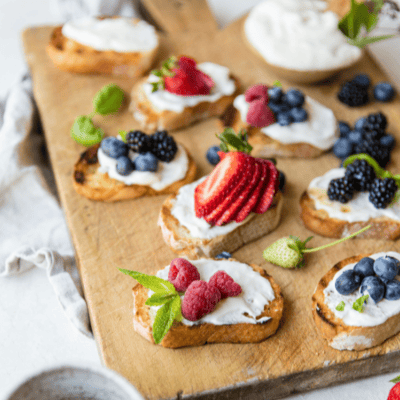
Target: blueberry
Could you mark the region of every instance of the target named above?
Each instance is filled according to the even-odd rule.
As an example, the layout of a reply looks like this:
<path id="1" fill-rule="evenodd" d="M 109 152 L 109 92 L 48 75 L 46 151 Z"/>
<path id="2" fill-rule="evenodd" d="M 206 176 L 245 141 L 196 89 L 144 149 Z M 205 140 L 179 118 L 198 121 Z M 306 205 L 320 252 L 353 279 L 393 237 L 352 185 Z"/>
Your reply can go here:
<path id="1" fill-rule="evenodd" d="M 351 155 L 353 150 L 353 144 L 347 139 L 343 138 L 339 138 L 335 143 L 333 147 L 333 151 L 336 156 L 341 159 L 344 159 Z"/>
<path id="2" fill-rule="evenodd" d="M 285 126 L 290 125 L 293 121 L 292 117 L 289 112 L 283 112 L 278 114 L 277 121 L 280 126 Z"/>
<path id="3" fill-rule="evenodd" d="M 268 107 L 276 114 L 278 113 L 281 108 L 281 104 L 277 103 L 274 103 L 270 101 L 268 104 Z"/>
<path id="4" fill-rule="evenodd" d="M 108 137 L 104 139 L 103 139 L 101 143 L 101 148 L 105 154 L 109 156 L 110 157 L 117 159 L 122 156 L 126 156 L 128 153 L 128 146 L 122 141 L 114 137 Z"/>
<path id="5" fill-rule="evenodd" d="M 386 283 L 386 289 L 385 298 L 388 300 L 392 301 L 400 299 L 400 282 L 396 280 L 391 280 Z"/>
<path id="6" fill-rule="evenodd" d="M 232 255 L 228 252 L 224 251 L 222 252 L 216 256 L 214 257 L 217 259 L 227 259 L 232 258 Z"/>
<path id="7" fill-rule="evenodd" d="M 136 170 L 141 171 L 149 171 L 153 172 L 157 171 L 158 165 L 158 160 L 156 156 L 149 152 L 144 154 L 139 154 L 138 157 L 134 160 L 135 164 Z"/>
<path id="8" fill-rule="evenodd" d="M 289 113 L 291 109 L 289 105 L 285 103 L 279 103 L 281 104 L 276 104 L 274 108 L 275 108 L 276 111 L 273 110 L 274 113 L 278 114 L 285 113 Z"/>
<path id="9" fill-rule="evenodd" d="M 364 135 L 362 131 L 358 130 L 355 130 L 350 132 L 347 138 L 351 143 L 356 144 L 362 141 L 364 137 Z"/>
<path id="10" fill-rule="evenodd" d="M 135 167 L 131 160 L 126 156 L 120 156 L 117 160 L 117 162 L 116 169 L 119 174 L 125 176 L 129 175 L 135 168 Z"/>
<path id="11" fill-rule="evenodd" d="M 368 75 L 364 74 L 360 74 L 356 76 L 352 79 L 352 82 L 356 83 L 361 86 L 366 87 L 366 88 L 369 87 L 371 81 Z"/>
<path id="12" fill-rule="evenodd" d="M 345 138 L 350 133 L 351 129 L 350 125 L 343 121 L 339 121 L 338 125 L 340 136 L 341 137 Z"/>
<path id="13" fill-rule="evenodd" d="M 398 273 L 399 271 L 399 266 L 400 264 L 398 260 L 391 257 L 385 256 L 379 258 L 375 260 L 373 268 L 374 268 L 374 271 L 378 276 L 387 280 L 393 280 Z"/>
<path id="14" fill-rule="evenodd" d="M 207 150 L 206 157 L 210 164 L 215 165 L 220 161 L 220 156 L 219 158 L 218 152 L 221 151 L 221 150 L 219 146 L 212 146 Z"/>
<path id="15" fill-rule="evenodd" d="M 335 287 L 338 293 L 344 295 L 349 295 L 360 287 L 362 279 L 362 277 L 353 270 L 346 270 L 338 277 L 335 283 Z"/>
<path id="16" fill-rule="evenodd" d="M 385 292 L 385 285 L 378 277 L 374 276 L 369 276 L 365 278 L 364 278 L 361 285 L 360 290 L 361 295 L 368 294 L 371 299 L 372 298 L 375 303 L 377 303 L 383 299 Z"/>
<path id="17" fill-rule="evenodd" d="M 373 267 L 375 260 L 371 258 L 367 257 L 363 257 L 354 267 L 353 270 L 363 277 L 366 277 L 375 275 L 374 269 Z"/>
<path id="18" fill-rule="evenodd" d="M 301 107 L 304 103 L 305 99 L 303 93 L 298 90 L 294 89 L 291 89 L 287 91 L 286 96 L 286 102 L 292 107 Z"/>
<path id="19" fill-rule="evenodd" d="M 286 182 L 286 178 L 285 174 L 281 171 L 279 171 L 279 190 L 282 192 L 284 192 Z"/>
<path id="20" fill-rule="evenodd" d="M 365 124 L 367 120 L 367 118 L 365 117 L 361 117 L 363 118 L 359 118 L 356 122 L 354 128 L 356 130 L 361 130 L 363 129 Z"/>
<path id="21" fill-rule="evenodd" d="M 306 110 L 304 108 L 300 107 L 295 107 L 290 110 L 290 113 L 295 123 L 296 122 L 303 122 L 307 120 L 308 118 L 308 114 Z"/>
<path id="22" fill-rule="evenodd" d="M 374 97 L 377 101 L 386 102 L 391 101 L 395 94 L 395 91 L 393 87 L 390 83 L 384 82 L 377 84 L 374 88 Z"/>
<path id="23" fill-rule="evenodd" d="M 394 148 L 395 144 L 395 139 L 392 135 L 388 134 L 382 136 L 379 141 L 381 145 L 391 150 Z"/>
<path id="24" fill-rule="evenodd" d="M 283 94 L 282 88 L 281 88 L 277 86 L 274 86 L 268 89 L 268 91 L 269 99 L 274 103 L 278 103 L 281 101 Z"/>

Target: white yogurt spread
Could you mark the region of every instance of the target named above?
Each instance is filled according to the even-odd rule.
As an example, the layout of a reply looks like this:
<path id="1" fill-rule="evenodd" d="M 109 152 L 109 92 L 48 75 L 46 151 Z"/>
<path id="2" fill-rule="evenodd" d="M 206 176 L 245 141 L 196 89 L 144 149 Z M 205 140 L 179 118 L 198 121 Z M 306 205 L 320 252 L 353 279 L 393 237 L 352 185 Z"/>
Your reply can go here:
<path id="1" fill-rule="evenodd" d="M 400 312 L 400 300 L 391 301 L 384 299 L 376 304 L 370 299 L 364 308 L 364 312 L 358 312 L 352 308 L 353 303 L 361 296 L 359 289 L 347 296 L 339 294 L 335 288 L 335 283 L 339 276 L 345 271 L 353 268 L 356 263 L 352 263 L 338 271 L 325 290 L 323 291 L 325 299 L 325 303 L 334 314 L 336 317 L 341 318 L 346 325 L 351 326 L 355 326 L 368 327 L 382 324 L 391 317 Z M 375 260 L 386 255 L 400 260 L 400 254 L 396 252 L 382 252 L 369 256 L 369 257 Z M 342 300 L 345 304 L 344 311 L 337 311 L 336 307 Z"/>
<path id="2" fill-rule="evenodd" d="M 358 221 L 367 221 L 372 218 L 387 217 L 394 220 L 400 220 L 400 201 L 396 202 L 395 204 L 384 209 L 378 209 L 368 200 L 369 192 L 355 192 L 352 200 L 344 204 L 337 201 L 330 201 L 327 195 L 327 191 L 330 180 L 343 177 L 345 173 L 345 168 L 337 168 L 329 171 L 325 175 L 316 178 L 311 181 L 307 193 L 314 201 L 316 210 L 324 209 L 327 212 L 330 218 L 334 218 L 346 221 L 351 223 Z"/>
<path id="3" fill-rule="evenodd" d="M 194 193 L 196 187 L 208 177 L 204 177 L 194 182 L 186 185 L 180 188 L 172 208 L 171 213 L 179 222 L 183 226 L 189 230 L 191 236 L 195 238 L 206 239 L 211 239 L 218 236 L 227 234 L 248 221 L 250 215 L 243 221 L 239 223 L 234 222 L 234 221 L 222 226 L 212 226 L 202 218 L 198 218 L 195 214 Z"/>
<path id="4" fill-rule="evenodd" d="M 263 278 L 248 265 L 240 262 L 225 260 L 216 261 L 207 259 L 190 261 L 198 270 L 200 274 L 200 279 L 208 282 L 212 275 L 216 272 L 222 270 L 232 277 L 242 288 L 242 292 L 239 296 L 233 297 L 229 297 L 220 301 L 212 312 L 206 315 L 197 321 L 193 322 L 183 318 L 182 323 L 186 325 L 195 325 L 203 323 L 211 323 L 215 325 L 227 325 L 241 323 L 249 323 L 251 324 L 264 323 L 270 319 L 270 317 L 257 318 L 264 310 L 265 306 L 275 299 L 274 291 L 269 281 Z M 157 276 L 166 280 L 168 279 L 169 265 L 163 269 L 157 272 Z M 158 307 L 150 307 L 150 315 L 153 321 Z M 151 290 L 148 295 L 152 295 Z M 248 313 L 247 317 L 244 313 Z M 184 295 L 180 297 L 183 299 Z"/>
<path id="5" fill-rule="evenodd" d="M 183 112 L 184 108 L 193 107 L 202 102 L 217 102 L 221 97 L 231 95 L 235 92 L 236 88 L 234 80 L 230 78 L 230 72 L 228 68 L 214 63 L 206 62 L 197 65 L 197 68 L 211 77 L 215 84 L 209 95 L 182 96 L 171 93 L 166 90 L 158 90 L 152 94 L 152 87 L 150 83 L 146 83 L 143 85 L 143 89 L 150 102 L 153 104 L 154 108 L 160 111 L 168 110 L 178 113 Z M 148 82 L 155 82 L 159 80 L 159 78 L 151 74 L 148 79 Z"/>
<path id="6" fill-rule="evenodd" d="M 189 161 L 186 152 L 182 146 L 178 144 L 178 150 L 173 160 L 170 163 L 158 161 L 158 168 L 156 172 L 144 171 L 137 171 L 135 170 L 125 177 L 116 171 L 117 160 L 106 155 L 100 147 L 97 154 L 99 163 L 100 163 L 99 172 L 106 173 L 112 178 L 120 181 L 128 185 L 133 185 L 133 184 L 149 186 L 155 190 L 160 191 L 173 183 L 182 179 L 186 176 L 189 164 Z M 129 156 L 132 161 L 140 154 L 129 150 Z"/>
<path id="7" fill-rule="evenodd" d="M 280 126 L 277 122 L 266 127 L 259 129 L 262 133 L 284 144 L 297 143 L 307 143 L 323 150 L 327 150 L 332 147 L 339 136 L 337 132 L 336 123 L 336 119 L 331 109 L 324 106 L 315 100 L 307 96 L 303 108 L 308 112 L 308 119 L 303 122 L 293 123 L 287 126 Z M 240 112 L 241 118 L 245 123 L 250 104 L 246 102 L 244 95 L 240 95 L 235 98 L 233 105 Z"/>
<path id="8" fill-rule="evenodd" d="M 62 32 L 64 36 L 75 41 L 100 51 L 105 51 L 110 50 L 118 52 L 139 52 L 150 51 L 158 46 L 158 38 L 154 27 L 144 21 L 134 21 L 128 18 L 107 18 L 102 20 L 92 17 L 87 17 L 67 22 L 63 25 Z"/>
<path id="9" fill-rule="evenodd" d="M 245 22 L 244 28 L 246 37 L 250 43 L 265 59 L 268 63 L 282 67 L 297 70 L 322 70 L 347 66 L 357 60 L 361 55 L 360 49 L 347 43 L 345 36 L 341 33 L 337 26 L 339 21 L 337 15 L 330 11 L 325 11 L 326 2 L 315 0 L 267 0 L 253 8 Z"/>

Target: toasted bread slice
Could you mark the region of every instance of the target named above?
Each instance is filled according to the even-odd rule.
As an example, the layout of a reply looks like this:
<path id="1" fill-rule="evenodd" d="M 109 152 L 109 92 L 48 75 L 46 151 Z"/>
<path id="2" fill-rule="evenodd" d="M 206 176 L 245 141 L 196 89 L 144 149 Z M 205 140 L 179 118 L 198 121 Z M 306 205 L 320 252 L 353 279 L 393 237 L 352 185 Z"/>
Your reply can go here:
<path id="1" fill-rule="evenodd" d="M 220 235 L 211 239 L 192 238 L 188 229 L 180 224 L 178 220 L 173 216 L 171 212 L 176 195 L 171 195 L 164 203 L 161 209 L 159 217 L 158 224 L 161 228 L 164 239 L 166 243 L 173 251 L 181 256 L 185 256 L 193 258 L 202 257 L 214 257 L 223 251 L 234 252 L 242 246 L 263 236 L 274 230 L 279 224 L 283 202 L 283 198 L 281 192 L 275 194 L 273 202 L 270 208 L 263 214 L 250 214 L 242 225 L 240 225 L 232 231 L 224 235 Z"/>
<path id="2" fill-rule="evenodd" d="M 328 307 L 325 302 L 324 290 L 336 274 L 336 273 L 349 264 L 356 263 L 365 257 L 370 256 L 365 254 L 351 257 L 343 260 L 338 263 L 320 280 L 312 297 L 312 311 L 314 319 L 318 329 L 330 346 L 338 350 L 362 350 L 379 345 L 392 336 L 396 334 L 400 331 L 400 312 L 389 318 L 383 323 L 375 326 L 350 326 L 344 323 L 342 319 L 337 317 Z"/>
<path id="3" fill-rule="evenodd" d="M 373 218 L 366 221 L 357 221 L 352 223 L 338 219 L 329 217 L 328 213 L 324 210 L 315 208 L 315 201 L 305 191 L 300 198 L 300 216 L 305 226 L 312 231 L 322 236 L 333 238 L 341 238 L 356 232 L 364 227 L 371 225 L 370 229 L 356 236 L 356 238 L 367 239 L 377 239 L 394 240 L 400 237 L 400 222 L 391 219 L 387 217 Z"/>
<path id="4" fill-rule="evenodd" d="M 271 319 L 258 324 L 244 323 L 225 325 L 216 325 L 209 323 L 202 323 L 197 325 L 189 326 L 175 320 L 172 326 L 161 342 L 162 347 L 175 348 L 190 346 L 198 346 L 210 343 L 256 343 L 264 340 L 274 334 L 279 326 L 283 311 L 283 296 L 279 287 L 272 278 L 263 269 L 256 265 L 251 264 L 252 269 L 260 274 L 260 279 L 267 279 L 270 283 L 274 292 L 275 299 L 264 307 L 264 311 L 257 318 L 268 317 Z M 148 290 L 139 283 L 133 289 L 133 323 L 135 331 L 154 344 L 152 333 L 152 324 L 149 312 L 150 307 L 144 304 L 148 298 Z"/>
<path id="5" fill-rule="evenodd" d="M 100 144 L 91 147 L 81 154 L 81 156 L 74 168 L 73 181 L 73 185 L 76 191 L 88 198 L 94 200 L 110 202 L 137 198 L 143 196 L 152 196 L 166 194 L 176 193 L 180 187 L 191 182 L 195 179 L 197 168 L 192 158 L 185 148 L 189 159 L 189 164 L 186 176 L 182 179 L 173 183 L 162 190 L 158 191 L 149 186 L 141 185 L 127 185 L 120 181 L 110 178 L 107 173 L 103 173 L 99 172 L 99 165 L 97 156 L 97 152 Z"/>
<path id="6" fill-rule="evenodd" d="M 248 136 L 248 142 L 253 148 L 252 154 L 256 157 L 265 158 L 276 157 L 288 157 L 311 158 L 317 157 L 324 153 L 325 151 L 307 143 L 300 143 L 284 144 L 264 134 L 259 128 L 251 126 L 242 120 L 240 113 L 232 104 L 220 118 L 221 124 L 223 128 L 232 127 L 236 132 L 242 129 L 246 129 Z"/>
<path id="7" fill-rule="evenodd" d="M 141 76 L 150 69 L 158 51 L 159 45 L 149 51 L 132 52 L 100 51 L 63 36 L 62 30 L 62 26 L 58 26 L 53 31 L 51 35 L 50 42 L 46 49 L 48 54 L 57 68 L 70 72 L 81 73 L 91 73 L 108 74 L 116 76 L 124 76 L 136 79 Z M 132 21 L 139 21 L 137 18 Z"/>
<path id="8" fill-rule="evenodd" d="M 134 118 L 140 123 L 143 129 L 152 130 L 158 130 L 163 129 L 170 130 L 174 130 L 188 126 L 198 121 L 215 116 L 219 116 L 223 114 L 227 107 L 231 105 L 238 92 L 239 80 L 232 76 L 230 77 L 235 80 L 236 91 L 231 95 L 223 96 L 215 102 L 202 102 L 192 107 L 187 107 L 180 113 L 168 110 L 159 110 L 155 108 L 148 98 L 143 89 L 143 84 L 147 82 L 147 78 L 140 79 L 133 87 L 131 94 L 131 99 L 130 109 L 133 113 Z"/>

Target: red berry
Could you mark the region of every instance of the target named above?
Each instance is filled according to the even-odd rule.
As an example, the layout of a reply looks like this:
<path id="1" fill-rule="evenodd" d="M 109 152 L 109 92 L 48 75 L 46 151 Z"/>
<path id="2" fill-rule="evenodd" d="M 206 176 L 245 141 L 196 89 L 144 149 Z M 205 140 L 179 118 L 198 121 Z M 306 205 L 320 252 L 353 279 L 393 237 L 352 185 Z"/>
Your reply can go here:
<path id="1" fill-rule="evenodd" d="M 246 122 L 252 126 L 260 128 L 268 126 L 276 122 L 275 117 L 273 112 L 265 103 L 263 99 L 258 99 L 251 102 L 249 108 L 246 118 Z"/>
<path id="2" fill-rule="evenodd" d="M 396 383 L 392 388 L 389 393 L 387 400 L 400 400 L 400 382 L 398 383 Z"/>
<path id="3" fill-rule="evenodd" d="M 268 94 L 268 87 L 264 85 L 258 84 L 260 85 L 256 85 L 252 86 L 246 90 L 245 95 L 245 101 L 249 103 L 250 103 L 255 100 L 261 99 L 263 100 L 265 104 L 267 104 L 269 99 Z"/>
<path id="4" fill-rule="evenodd" d="M 271 161 L 267 160 L 257 159 L 261 162 L 269 166 L 269 178 L 267 183 L 263 190 L 263 192 L 260 197 L 259 200 L 253 210 L 254 213 L 262 214 L 266 212 L 269 208 L 272 203 L 275 194 L 278 189 L 279 185 L 279 173 L 275 166 Z"/>
<path id="5" fill-rule="evenodd" d="M 224 271 L 217 271 L 209 280 L 209 284 L 214 286 L 220 291 L 221 295 L 221 299 L 237 296 L 242 292 L 241 286 L 234 281 L 233 278 Z"/>
<path id="6" fill-rule="evenodd" d="M 186 290 L 192 282 L 200 279 L 200 275 L 196 267 L 187 260 L 182 258 L 176 258 L 171 262 L 168 275 L 168 279 L 174 286 L 177 291 L 181 292 Z"/>
<path id="7" fill-rule="evenodd" d="M 197 321 L 205 315 L 213 311 L 216 305 L 221 300 L 221 294 L 215 286 L 211 285 L 204 281 L 200 280 L 193 281 L 186 291 L 182 303 L 182 313 L 185 318 L 191 321 Z"/>

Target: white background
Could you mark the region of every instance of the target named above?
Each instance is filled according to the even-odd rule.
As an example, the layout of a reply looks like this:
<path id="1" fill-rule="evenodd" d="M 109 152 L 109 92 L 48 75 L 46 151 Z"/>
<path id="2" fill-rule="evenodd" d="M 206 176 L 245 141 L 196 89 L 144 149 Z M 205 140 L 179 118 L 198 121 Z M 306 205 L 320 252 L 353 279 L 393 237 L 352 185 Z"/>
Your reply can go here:
<path id="1" fill-rule="evenodd" d="M 95 342 L 78 333 L 67 320 L 46 277 L 45 272 L 41 270 L 33 270 L 21 276 L 0 280 L 0 400 L 7 391 L 25 376 L 45 366 L 64 363 L 100 363 Z M 32 25 L 53 24 L 58 22 L 51 0 L 0 0 L 0 99 L 4 96 L 10 87 L 26 69 L 22 52 L 21 33 L 24 28 Z M 339 399 L 344 400 L 375 400 L 386 399 L 392 384 L 388 381 L 397 375 L 393 374 L 372 378 L 357 382 L 295 396 L 290 399 L 295 400 Z M 394 39 L 374 46 L 374 52 L 400 88 L 400 40 Z M 223 26 L 260 1 L 258 0 L 208 0 L 217 17 L 219 23 Z"/>

